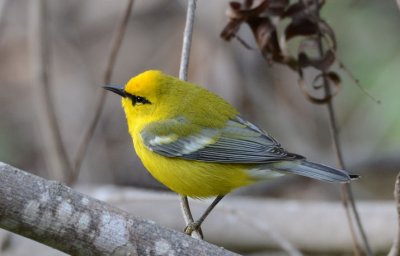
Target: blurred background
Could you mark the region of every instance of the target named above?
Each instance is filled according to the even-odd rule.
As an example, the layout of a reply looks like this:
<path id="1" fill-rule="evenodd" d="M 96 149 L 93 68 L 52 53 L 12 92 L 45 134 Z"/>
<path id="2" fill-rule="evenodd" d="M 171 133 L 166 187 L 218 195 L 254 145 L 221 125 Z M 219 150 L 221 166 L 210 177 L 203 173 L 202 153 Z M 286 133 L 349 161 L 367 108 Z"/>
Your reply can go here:
<path id="1" fill-rule="evenodd" d="M 356 199 L 383 202 L 392 198 L 395 177 L 400 170 L 400 36 L 399 32 L 400 13 L 395 1 L 351 0 L 327 1 L 321 14 L 335 31 L 338 43 L 338 57 L 374 98 L 380 100 L 380 105 L 367 96 L 338 65 L 334 69 L 342 76 L 342 88 L 334 100 L 345 163 L 351 171 L 363 177 L 353 185 Z M 189 81 L 199 84 L 222 96 L 235 106 L 243 116 L 269 132 L 288 150 L 306 156 L 311 160 L 335 166 L 336 162 L 331 143 L 326 106 L 313 105 L 302 94 L 297 83 L 298 75 L 284 66 L 268 64 L 260 54 L 249 28 L 243 24 L 238 34 L 255 50 L 248 50 L 236 40 L 227 43 L 218 36 L 228 21 L 225 14 L 229 1 L 206 1 L 198 0 L 189 69 Z M 70 161 L 75 161 L 78 147 L 94 114 L 96 99 L 100 93 L 107 61 L 116 29 L 126 7 L 126 1 L 95 0 L 77 1 L 48 0 L 48 16 L 47 23 L 49 62 L 48 70 L 50 91 L 63 143 Z M 13 0 L 0 0 L 0 160 L 48 179 L 58 179 L 63 170 L 55 170 L 49 158 L 48 126 L 43 120 L 42 97 L 36 83 L 37 61 L 34 50 L 35 31 L 31 1 Z M 133 76 L 147 69 L 157 69 L 178 76 L 182 37 L 186 12 L 186 1 L 136 0 L 134 4 L 124 39 L 112 74 L 112 84 L 123 84 Z M 77 182 L 79 188 L 112 184 L 156 190 L 167 190 L 144 169 L 134 152 L 119 97 L 108 93 L 99 122 L 87 150 Z M 299 177 L 285 177 L 272 182 L 259 184 L 239 190 L 237 194 L 288 200 L 295 199 L 310 201 L 336 201 L 340 199 L 339 187 Z"/>

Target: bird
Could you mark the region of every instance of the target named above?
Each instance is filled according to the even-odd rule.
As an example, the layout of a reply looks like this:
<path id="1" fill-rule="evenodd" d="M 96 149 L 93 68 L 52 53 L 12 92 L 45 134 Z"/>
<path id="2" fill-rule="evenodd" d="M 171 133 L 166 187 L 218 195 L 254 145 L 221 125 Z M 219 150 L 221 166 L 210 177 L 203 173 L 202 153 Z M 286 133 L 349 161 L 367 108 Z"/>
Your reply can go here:
<path id="1" fill-rule="evenodd" d="M 235 108 L 221 97 L 196 84 L 184 81 L 157 70 L 147 70 L 130 79 L 125 85 L 107 85 L 102 87 L 107 90 L 117 94 L 122 97 L 122 107 L 125 113 L 129 132 L 133 140 L 134 149 L 145 167 L 153 177 L 173 191 L 181 195 L 199 199 L 212 197 L 216 197 L 213 207 L 227 194 L 236 189 L 259 181 L 270 180 L 289 174 L 295 174 L 326 182 L 339 183 L 347 183 L 359 177 L 349 172 L 309 161 L 301 155 L 286 151 L 277 140 L 257 126 L 243 118 Z"/>

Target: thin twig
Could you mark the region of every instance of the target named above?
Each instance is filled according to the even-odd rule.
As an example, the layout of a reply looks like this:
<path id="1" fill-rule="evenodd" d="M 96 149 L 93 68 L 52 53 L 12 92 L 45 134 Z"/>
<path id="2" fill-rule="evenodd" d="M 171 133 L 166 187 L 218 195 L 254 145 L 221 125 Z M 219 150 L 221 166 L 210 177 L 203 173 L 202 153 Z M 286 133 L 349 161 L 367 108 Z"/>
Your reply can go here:
<path id="1" fill-rule="evenodd" d="M 361 84 L 359 80 L 360 79 L 357 79 L 342 61 L 336 56 L 336 60 L 337 60 L 340 68 L 345 71 L 348 76 L 361 91 L 368 97 L 373 101 L 378 104 L 379 104 L 382 102 L 378 99 L 377 99 L 366 90 Z M 336 55 L 336 53 L 334 54 Z"/>
<path id="2" fill-rule="evenodd" d="M 354 201 L 352 196 L 352 192 L 350 186 L 347 182 L 346 184 L 341 185 L 341 195 L 342 203 L 344 207 L 346 212 L 346 216 L 348 220 L 354 249 L 355 250 L 355 254 L 359 256 L 363 255 L 362 250 L 358 242 L 351 212 L 351 208 L 356 206 L 350 201 Z M 337 126 L 333 105 L 331 100 L 327 101 L 328 116 L 329 114 L 330 131 L 333 144 L 334 151 L 337 159 L 337 165 L 342 169 L 346 170 L 344 163 L 341 151 L 340 142 L 339 142 Z M 324 75 L 323 77 L 324 83 L 324 88 L 326 95 L 330 95 L 329 83 Z M 348 206 L 350 202 L 350 207 Z"/>
<path id="3" fill-rule="evenodd" d="M 183 37 L 183 42 L 181 55 L 181 59 L 179 73 L 179 79 L 186 81 L 187 79 L 190 51 L 192 39 L 194 18 L 195 16 L 196 0 L 188 0 L 188 5 L 187 9 L 185 27 Z M 180 203 L 182 212 L 186 225 L 188 225 L 194 221 L 191 213 L 189 203 L 187 197 L 181 194 L 180 199 Z M 192 232 L 192 237 L 198 238 L 202 238 L 202 234 L 196 230 Z"/>
<path id="4" fill-rule="evenodd" d="M 346 211 L 346 213 L 352 237 L 354 247 L 354 251 L 356 255 L 363 255 L 363 252 L 357 240 L 356 234 L 354 228 L 353 220 L 351 216 L 354 216 L 356 223 L 355 223 L 364 245 L 366 254 L 369 255 L 373 255 L 370 246 L 360 219 L 359 214 L 356 207 L 350 183 L 345 184 L 341 185 L 342 202 Z M 339 140 L 337 125 L 333 104 L 331 99 L 327 103 L 328 114 L 329 114 L 330 131 L 338 166 L 342 169 L 346 169 L 345 166 Z M 326 97 L 331 95 L 330 87 L 329 82 L 324 71 L 323 74 L 323 84 Z M 324 52 L 322 40 L 322 35 L 321 31 L 318 31 L 318 48 L 320 56 L 324 56 Z M 317 10 L 315 13 L 319 21 L 319 13 Z M 316 0 L 314 0 L 315 4 L 318 4 Z"/>
<path id="5" fill-rule="evenodd" d="M 179 78 L 182 80 L 187 81 L 190 52 L 192 39 L 193 29 L 194 19 L 195 15 L 196 3 L 197 0 L 188 0 L 188 4 L 187 11 L 185 27 L 183 37 L 183 43 L 182 47 L 181 58 L 179 74 Z"/>
<path id="6" fill-rule="evenodd" d="M 42 129 L 44 136 L 46 153 L 45 158 L 49 166 L 47 167 L 50 169 L 57 180 L 63 181 L 66 176 L 65 171 L 71 171 L 71 165 L 63 142 L 52 96 L 52 88 L 50 85 L 49 71 L 50 67 L 50 46 L 47 26 L 48 22 L 47 0 L 38 0 L 32 2 L 32 44 L 33 66 L 36 78 L 38 96 L 40 99 L 38 103 L 41 107 L 39 115 L 42 122 Z"/>
<path id="7" fill-rule="evenodd" d="M 389 253 L 388 256 L 396 256 L 400 255 L 400 171 L 396 178 L 395 186 L 394 191 L 394 197 L 396 205 L 397 210 L 398 224 L 398 230 L 394 239 L 393 244 Z"/>
<path id="8" fill-rule="evenodd" d="M 243 45 L 242 46 L 249 50 L 256 50 L 255 48 L 251 46 L 243 39 L 239 36 L 235 34 L 234 37 L 237 41 L 238 40 L 239 43 Z"/>
<path id="9" fill-rule="evenodd" d="M 79 145 L 75 159 L 74 168 L 69 179 L 68 184 L 74 183 L 79 173 L 82 163 L 87 151 L 88 146 L 93 136 L 96 127 L 100 117 L 103 107 L 106 95 L 106 91 L 101 89 L 96 100 L 94 116 L 89 123 L 89 125 Z M 134 0 L 128 0 L 123 17 L 117 28 L 117 32 L 113 42 L 110 54 L 108 59 L 106 68 L 104 74 L 103 80 L 105 85 L 110 83 L 112 74 L 116 60 L 126 29 L 132 9 L 133 4 Z"/>
<path id="10" fill-rule="evenodd" d="M 239 210 L 236 210 L 226 206 L 218 207 L 219 212 L 224 212 L 224 216 L 228 216 L 230 218 L 230 222 L 232 222 L 232 218 L 237 218 L 239 222 L 244 223 L 251 229 L 256 230 L 270 237 L 272 241 L 274 241 L 278 247 L 279 247 L 289 255 L 292 256 L 302 256 L 303 254 L 288 240 L 280 234 L 273 229 L 266 221 L 259 221 L 259 219 L 255 218 L 246 213 Z"/>
<path id="11" fill-rule="evenodd" d="M 256 221 L 252 218 L 247 215 L 243 214 L 239 214 L 239 212 L 236 212 L 238 218 L 244 223 L 245 223 L 250 226 L 255 230 L 257 230 L 266 234 L 277 244 L 280 248 L 291 256 L 302 256 L 303 254 L 291 243 L 287 239 L 283 237 L 277 232 L 273 230 L 272 229 L 265 221 Z"/>

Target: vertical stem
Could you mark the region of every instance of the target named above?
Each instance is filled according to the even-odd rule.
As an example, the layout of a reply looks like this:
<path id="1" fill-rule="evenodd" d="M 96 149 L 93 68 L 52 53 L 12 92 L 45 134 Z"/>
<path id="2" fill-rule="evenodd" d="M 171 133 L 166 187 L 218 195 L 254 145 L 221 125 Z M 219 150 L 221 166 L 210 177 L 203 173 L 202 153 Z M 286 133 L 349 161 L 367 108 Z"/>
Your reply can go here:
<path id="1" fill-rule="evenodd" d="M 357 240 L 356 232 L 354 228 L 354 225 L 350 207 L 349 206 L 351 190 L 347 190 L 351 185 L 347 183 L 341 185 L 341 197 L 342 203 L 345 209 L 347 218 L 349 223 L 350 232 L 352 237 L 353 247 L 354 247 L 355 255 L 359 256 L 362 255 L 362 250 Z M 330 131 L 333 147 L 337 160 L 337 164 L 340 168 L 346 170 L 343 159 L 339 140 L 338 135 L 337 125 L 333 105 L 331 99 L 327 104 L 328 116 L 329 114 Z M 329 83 L 324 73 L 323 77 L 325 94 L 326 96 L 330 95 L 330 90 Z M 353 204 L 350 203 L 350 206 L 353 207 Z"/>
<path id="2" fill-rule="evenodd" d="M 182 47 L 181 58 L 179 74 L 179 78 L 182 80 L 186 81 L 187 79 L 189 60 L 191 46 L 193 30 L 194 19 L 195 15 L 196 3 L 197 0 L 188 0 L 188 4 L 187 11 L 185 27 L 183 37 L 183 43 Z"/>
<path id="3" fill-rule="evenodd" d="M 88 127 L 84 134 L 83 138 L 79 144 L 74 164 L 73 169 L 69 178 L 68 185 L 74 183 L 79 173 L 82 163 L 87 151 L 88 146 L 91 140 L 100 117 L 103 107 L 106 96 L 105 90 L 101 90 L 97 96 L 94 115 L 90 122 Z M 103 80 L 105 85 L 110 83 L 113 70 L 120 47 L 124 36 L 131 12 L 134 0 L 128 0 L 124 15 L 117 28 L 117 32 L 113 42 L 110 54 L 107 63 L 104 74 Z"/>
<path id="4" fill-rule="evenodd" d="M 183 37 L 183 43 L 182 47 L 180 67 L 179 74 L 179 78 L 186 81 L 187 79 L 189 60 L 191 44 L 193 31 L 193 26 L 195 14 L 196 4 L 196 0 L 188 0 L 188 4 L 186 16 L 186 20 L 184 32 Z M 180 195 L 181 208 L 184 218 L 186 225 L 194 222 L 187 197 L 183 195 Z M 196 230 L 192 234 L 192 236 L 199 239 L 203 236 Z"/>
<path id="5" fill-rule="evenodd" d="M 70 171 L 71 167 L 63 141 L 55 110 L 54 102 L 52 96 L 52 88 L 50 85 L 49 71 L 50 67 L 50 46 L 47 26 L 48 22 L 47 0 L 36 0 L 31 2 L 31 23 L 32 67 L 36 86 L 35 90 L 38 109 L 39 121 L 40 128 L 43 135 L 45 155 L 44 155 L 48 170 L 51 170 L 52 178 L 63 182 L 66 176 L 65 171 Z"/>
<path id="6" fill-rule="evenodd" d="M 363 255 L 363 252 L 357 240 L 356 234 L 354 229 L 353 216 L 356 222 L 356 226 L 364 244 L 365 250 L 367 255 L 373 255 L 367 238 L 358 213 L 355 203 L 350 183 L 346 183 L 341 185 L 342 202 L 346 211 L 346 213 L 352 237 L 355 255 Z M 329 116 L 330 130 L 333 146 L 337 160 L 338 166 L 342 169 L 346 169 L 344 163 L 342 151 L 340 145 L 337 125 L 332 99 L 327 102 L 327 108 Z M 327 96 L 328 98 L 331 94 L 329 83 L 325 71 L 321 71 L 323 72 L 323 84 L 326 98 Z M 324 52 L 322 40 L 322 35 L 320 30 L 318 33 L 318 48 L 320 56 L 324 56 Z M 315 13 L 319 21 L 319 13 L 317 10 Z M 313 1 L 316 6 L 318 4 L 316 0 Z"/>

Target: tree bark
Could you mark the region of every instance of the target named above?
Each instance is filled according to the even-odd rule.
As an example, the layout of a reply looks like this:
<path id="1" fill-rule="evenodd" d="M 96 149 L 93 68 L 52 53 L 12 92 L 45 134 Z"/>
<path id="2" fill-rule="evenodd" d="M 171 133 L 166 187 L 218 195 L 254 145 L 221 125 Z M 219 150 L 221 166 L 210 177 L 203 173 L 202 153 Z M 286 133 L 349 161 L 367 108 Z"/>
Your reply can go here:
<path id="1" fill-rule="evenodd" d="M 190 237 L 182 233 L 157 226 L 154 222 L 133 217 L 127 213 L 98 200 L 89 197 L 75 191 L 57 182 L 49 181 L 25 172 L 6 164 L 0 162 L 0 227 L 10 231 L 32 239 L 72 255 L 235 255 L 235 254 L 211 244 Z"/>

